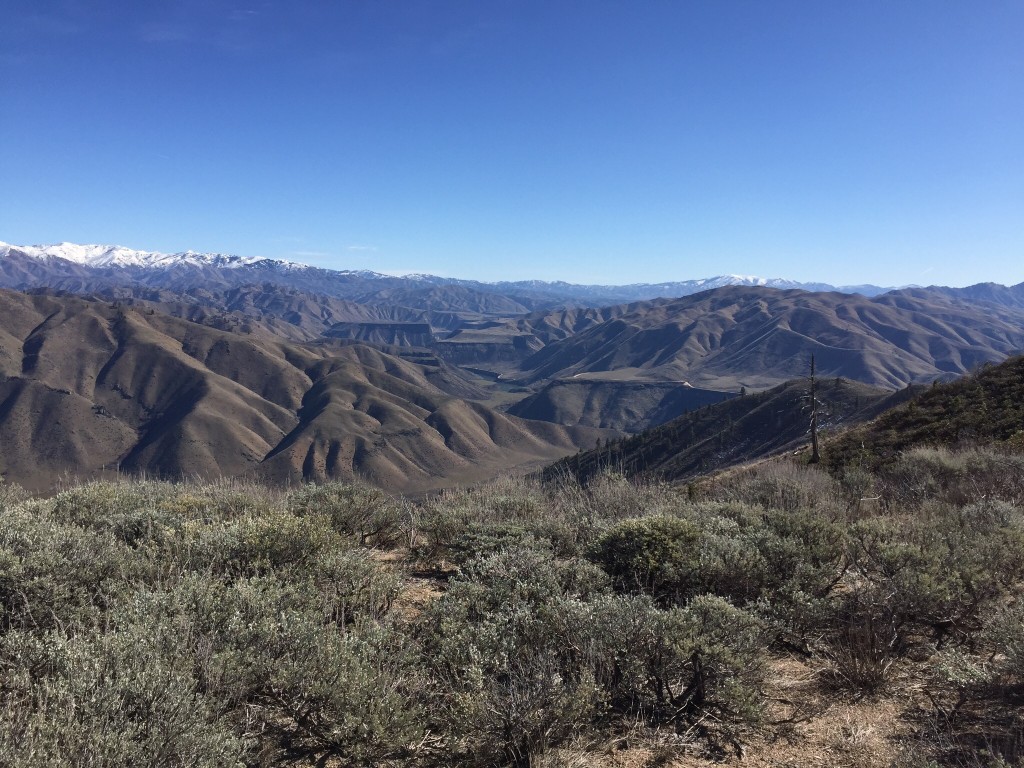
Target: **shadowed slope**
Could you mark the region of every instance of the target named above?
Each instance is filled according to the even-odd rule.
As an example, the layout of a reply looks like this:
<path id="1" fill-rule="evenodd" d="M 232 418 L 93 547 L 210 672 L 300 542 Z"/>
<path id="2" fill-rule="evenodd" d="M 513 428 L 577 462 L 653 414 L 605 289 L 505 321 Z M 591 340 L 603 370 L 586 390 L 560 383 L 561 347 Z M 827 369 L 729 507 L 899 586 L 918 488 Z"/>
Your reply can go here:
<path id="1" fill-rule="evenodd" d="M 160 312 L 224 330 L 269 335 L 294 341 L 308 341 L 324 336 L 358 339 L 359 335 L 346 332 L 344 326 L 403 326 L 411 324 L 427 326 L 427 337 L 421 346 L 430 346 L 430 332 L 446 333 L 461 327 L 466 320 L 460 313 L 416 309 L 400 305 L 361 303 L 268 283 L 257 285 L 245 285 L 221 291 L 193 288 L 184 293 L 140 286 L 99 287 L 93 294 L 104 298 L 152 308 Z M 388 340 L 363 339 L 377 343 L 394 343 Z"/>
<path id="2" fill-rule="evenodd" d="M 552 381 L 538 393 L 522 400 L 510 407 L 507 412 L 524 418 L 545 420 L 556 424 L 592 426 L 629 432 L 638 432 L 664 423 L 691 410 L 735 396 L 735 393 L 693 388 L 677 382 L 623 381 L 584 378 L 583 377 Z"/>
<path id="3" fill-rule="evenodd" d="M 984 366 L 971 375 L 952 382 L 936 384 L 922 391 L 907 403 L 882 414 L 872 421 L 841 434 L 827 443 L 823 458 L 833 466 L 855 463 L 877 465 L 890 460 L 902 451 L 921 446 L 947 446 L 989 444 L 1016 451 L 1024 450 L 1024 356 L 1016 356 L 997 365 Z"/>
<path id="4" fill-rule="evenodd" d="M 807 444 L 809 420 L 809 383 L 807 379 L 790 381 L 761 393 L 747 395 L 701 408 L 654 429 L 559 461 L 545 470 L 546 477 L 572 475 L 584 482 L 604 471 L 611 470 L 629 475 L 677 481 Z M 866 420 L 911 396 L 913 390 L 907 389 L 894 393 L 843 379 L 826 379 L 819 382 L 817 394 L 821 432 L 826 433 L 836 428 Z"/>

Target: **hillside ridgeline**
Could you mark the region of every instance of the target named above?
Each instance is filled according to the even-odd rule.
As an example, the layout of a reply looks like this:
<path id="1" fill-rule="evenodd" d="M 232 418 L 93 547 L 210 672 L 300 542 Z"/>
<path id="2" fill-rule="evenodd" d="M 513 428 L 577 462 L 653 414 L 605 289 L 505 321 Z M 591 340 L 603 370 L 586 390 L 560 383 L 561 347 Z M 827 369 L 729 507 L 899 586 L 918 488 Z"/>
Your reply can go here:
<path id="1" fill-rule="evenodd" d="M 881 414 L 877 419 L 838 435 L 828 442 L 825 458 L 831 465 L 842 466 L 858 462 L 874 465 L 888 461 L 903 451 L 916 447 L 965 447 L 978 444 L 1002 446 L 1006 450 L 1024 450 L 1024 356 L 1016 356 L 1000 364 L 983 366 L 969 376 L 951 382 L 939 383 L 924 389 L 906 403 Z"/>
<path id="2" fill-rule="evenodd" d="M 760 393 L 748 394 L 718 403 L 702 406 L 663 425 L 629 437 L 607 442 L 601 447 L 564 458 L 544 470 L 544 476 L 551 479 L 567 475 L 584 484 L 605 472 L 616 472 L 631 478 L 677 482 L 807 445 L 810 419 L 810 387 L 808 379 L 796 379 Z M 839 378 L 820 380 L 816 386 L 821 434 L 828 434 L 847 425 L 864 421 L 911 396 L 911 389 L 892 392 Z"/>
<path id="3" fill-rule="evenodd" d="M 981 304 L 926 291 L 910 295 L 895 293 L 869 299 L 864 296 L 740 287 L 726 287 L 678 299 L 643 302 L 622 314 L 551 343 L 522 362 L 518 373 L 508 377 L 530 382 L 612 372 L 615 376 L 688 382 L 695 387 L 729 390 L 770 387 L 805 374 L 810 355 L 814 354 L 821 377 L 841 377 L 895 390 L 906 385 L 959 376 L 986 362 L 997 362 L 1024 348 L 1024 312 L 1015 307 Z"/>

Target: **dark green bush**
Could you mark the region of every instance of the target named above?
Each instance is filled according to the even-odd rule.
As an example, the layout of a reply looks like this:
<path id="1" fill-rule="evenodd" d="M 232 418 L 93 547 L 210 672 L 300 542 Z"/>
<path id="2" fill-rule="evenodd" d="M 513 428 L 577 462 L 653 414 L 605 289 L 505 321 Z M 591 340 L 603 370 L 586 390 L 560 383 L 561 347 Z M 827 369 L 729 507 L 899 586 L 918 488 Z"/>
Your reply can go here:
<path id="1" fill-rule="evenodd" d="M 444 713 L 448 732 L 458 735 L 462 757 L 484 764 L 523 764 L 571 736 L 596 727 L 609 714 L 616 713 L 653 724 L 674 724 L 682 729 L 708 715 L 723 724 L 749 724 L 757 719 L 763 688 L 763 627 L 755 617 L 714 596 L 694 597 L 686 607 L 661 611 L 649 597 L 613 597 L 607 593 L 606 576 L 582 561 L 558 562 L 536 549 L 510 550 L 471 563 L 424 617 L 424 642 L 442 690 L 438 711 Z"/>
<path id="2" fill-rule="evenodd" d="M 691 723 L 709 713 L 722 723 L 749 724 L 759 720 L 762 707 L 766 648 L 762 624 L 752 614 L 737 608 L 721 598 L 709 595 L 693 598 L 685 608 L 660 609 L 647 597 L 620 596 L 599 598 L 588 605 L 577 605 L 569 621 L 583 628 L 580 633 L 592 638 L 596 680 L 605 692 L 612 707 L 624 713 L 636 714 L 653 723 Z"/>
<path id="3" fill-rule="evenodd" d="M 803 592 L 815 597 L 826 597 L 845 573 L 847 541 L 845 528 L 812 510 L 803 508 L 791 511 L 764 509 L 736 503 L 703 503 L 683 512 L 701 529 L 700 547 L 702 554 L 699 591 L 717 594 L 740 604 L 768 595 Z"/>
<path id="4" fill-rule="evenodd" d="M 601 702 L 586 661 L 567 640 L 567 628 L 561 607 L 563 600 L 584 599 L 607 590 L 607 579 L 600 570 L 583 561 L 556 562 L 550 554 L 533 549 L 510 549 L 473 562 L 424 616 L 424 643 L 438 684 L 435 712 L 450 741 L 452 758 L 482 765 L 529 765 L 532 759 L 590 724 Z"/>
<path id="5" fill-rule="evenodd" d="M 714 502 L 680 507 L 676 517 L 654 516 L 627 520 L 611 527 L 598 539 L 589 556 L 607 571 L 619 591 L 650 594 L 664 603 L 679 603 L 699 594 L 712 593 L 743 604 L 768 595 L 804 593 L 817 599 L 828 595 L 845 572 L 846 536 L 842 528 L 805 509 L 792 512 L 760 509 L 743 504 Z"/>
<path id="6" fill-rule="evenodd" d="M 287 498 L 287 509 L 298 516 L 307 517 L 324 516 L 339 534 L 353 538 L 359 545 L 385 548 L 393 545 L 402 538 L 402 526 L 406 516 L 399 502 L 381 490 L 367 486 L 341 483 L 328 483 L 320 485 L 314 484 L 305 485 L 289 494 Z"/>
<path id="7" fill-rule="evenodd" d="M 701 559 L 700 543 L 701 531 L 694 523 L 679 517 L 652 516 L 624 521 L 614 526 L 598 539 L 591 552 L 590 557 L 607 572 L 618 590 L 649 594 L 662 601 L 673 602 L 692 592 L 700 577 Z"/>
<path id="8" fill-rule="evenodd" d="M 915 632 L 929 633 L 937 644 L 976 632 L 981 626 L 981 617 L 1007 588 L 1024 574 L 1024 542 L 1018 516 L 1006 507 L 984 503 L 960 510 L 939 504 L 912 518 L 873 518 L 859 522 L 852 530 L 851 558 L 860 576 L 879 594 L 885 595 L 886 609 L 891 612 L 903 644 Z"/>

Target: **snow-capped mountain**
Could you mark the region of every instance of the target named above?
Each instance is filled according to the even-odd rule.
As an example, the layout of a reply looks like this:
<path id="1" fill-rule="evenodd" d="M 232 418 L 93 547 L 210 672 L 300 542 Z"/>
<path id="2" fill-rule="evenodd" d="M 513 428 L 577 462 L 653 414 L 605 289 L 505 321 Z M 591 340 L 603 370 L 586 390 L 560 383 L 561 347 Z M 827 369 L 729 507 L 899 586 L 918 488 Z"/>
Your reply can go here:
<path id="1" fill-rule="evenodd" d="M 172 254 L 139 250 L 113 245 L 85 245 L 65 242 L 53 245 L 18 246 L 0 243 L 0 285 L 17 288 L 63 287 L 72 274 L 79 282 L 95 277 L 109 283 L 123 280 L 138 281 L 150 286 L 181 288 L 191 280 L 202 286 L 207 279 L 224 286 L 273 280 L 293 287 L 345 298 L 363 297 L 383 289 L 425 290 L 437 285 L 512 296 L 531 309 L 567 304 L 596 306 L 666 297 L 679 297 L 726 286 L 745 286 L 814 291 L 836 291 L 874 296 L 890 289 L 870 285 L 838 287 L 823 283 L 803 283 L 787 279 L 732 274 L 685 281 L 620 285 L 577 284 L 536 280 L 487 282 L 441 277 L 427 274 L 389 275 L 367 270 L 331 270 L 280 259 L 187 251 Z M 83 290 L 76 284 L 72 290 Z"/>
<path id="2" fill-rule="evenodd" d="M 677 289 L 684 287 L 689 293 L 729 286 L 742 286 L 769 287 L 781 289 L 822 290 L 844 290 L 825 283 L 805 283 L 783 278 L 766 278 L 757 276 L 729 274 L 706 278 L 684 281 L 655 284 L 647 284 L 650 288 Z"/>
<path id="3" fill-rule="evenodd" d="M 0 257 L 6 256 L 12 249 L 39 260 L 60 259 L 93 268 L 108 267 L 145 268 L 159 269 L 182 265 L 233 268 L 252 266 L 257 264 L 285 269 L 305 269 L 306 265 L 288 261 L 255 257 L 245 257 L 225 254 L 188 251 L 171 254 L 137 250 L 115 245 L 86 245 L 64 242 L 53 245 L 16 246 L 0 242 Z"/>

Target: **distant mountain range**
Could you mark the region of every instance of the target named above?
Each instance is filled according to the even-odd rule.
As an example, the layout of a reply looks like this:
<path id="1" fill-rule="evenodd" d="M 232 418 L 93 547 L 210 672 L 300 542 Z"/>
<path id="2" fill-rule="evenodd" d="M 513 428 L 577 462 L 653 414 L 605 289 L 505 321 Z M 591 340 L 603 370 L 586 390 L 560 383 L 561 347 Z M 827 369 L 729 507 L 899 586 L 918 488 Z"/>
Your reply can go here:
<path id="1" fill-rule="evenodd" d="M 712 389 L 765 388 L 803 374 L 813 353 L 823 376 L 841 376 L 880 387 L 898 388 L 910 383 L 960 376 L 981 363 L 1000 360 L 1024 347 L 1024 311 L 1020 307 L 967 301 L 943 291 L 897 291 L 873 298 L 856 295 L 730 286 L 676 299 L 661 299 L 629 305 L 628 311 L 547 344 L 521 362 L 510 378 L 531 383 L 570 378 L 641 378 L 646 380 L 681 381 Z"/>
<path id="2" fill-rule="evenodd" d="M 0 242 L 0 256 L 7 256 L 13 251 L 44 262 L 65 261 L 91 268 L 121 267 L 125 268 L 166 269 L 184 265 L 191 266 L 208 266 L 222 268 L 239 268 L 259 266 L 263 268 L 281 270 L 308 269 L 306 265 L 290 261 L 212 253 L 199 253 L 191 250 L 172 254 L 136 250 L 114 245 L 85 245 L 64 242 L 52 245 L 16 246 Z M 375 272 L 366 272 L 366 276 L 379 276 Z"/>
<path id="3" fill-rule="evenodd" d="M 164 254 L 115 247 L 66 244 L 54 246 L 0 246 L 0 290 L 0 314 L 0 476 L 44 490 L 64 475 L 93 476 L 118 469 L 165 477 L 244 476 L 286 482 L 358 477 L 389 489 L 416 492 L 489 477 L 514 467 L 533 468 L 606 439 L 653 428 L 698 409 L 738 421 L 740 409 L 760 390 L 806 376 L 811 354 L 851 416 L 910 383 L 951 379 L 1024 350 L 1024 284 L 893 289 L 860 286 L 860 293 L 844 293 L 825 285 L 735 275 L 673 283 L 603 286 L 536 281 L 488 283 L 423 275 L 396 277 L 373 272 L 328 270 L 288 261 L 191 252 Z M 691 431 L 703 447 L 656 469 L 667 477 L 716 465 L 704 448 L 718 449 L 720 426 L 700 420 Z M 736 451 L 735 459 L 775 449 L 794 437 L 768 424 L 767 434 Z M 763 412 L 796 407 L 793 388 L 771 395 Z M 864 384 L 885 390 L 870 395 Z"/>
<path id="4" fill-rule="evenodd" d="M 135 250 L 119 246 L 64 243 L 53 245 L 18 246 L 0 243 L 0 286 L 21 289 L 38 286 L 40 280 L 49 285 L 63 272 L 68 277 L 86 278 L 91 271 L 96 278 L 128 277 L 150 285 L 169 287 L 191 271 L 230 270 L 220 281 L 227 283 L 273 281 L 296 287 L 311 287 L 310 280 L 323 293 L 348 299 L 373 291 L 418 291 L 428 287 L 459 287 L 484 293 L 498 293 L 522 304 L 517 309 L 524 312 L 563 304 L 589 306 L 599 306 L 665 297 L 676 298 L 715 288 L 734 285 L 851 293 L 874 296 L 892 289 L 873 285 L 835 286 L 824 283 L 802 283 L 794 280 L 743 275 L 727 275 L 682 281 L 620 285 L 591 285 L 541 280 L 485 282 L 418 274 L 395 276 L 367 270 L 330 270 L 285 260 L 188 251 L 172 254 Z"/>

